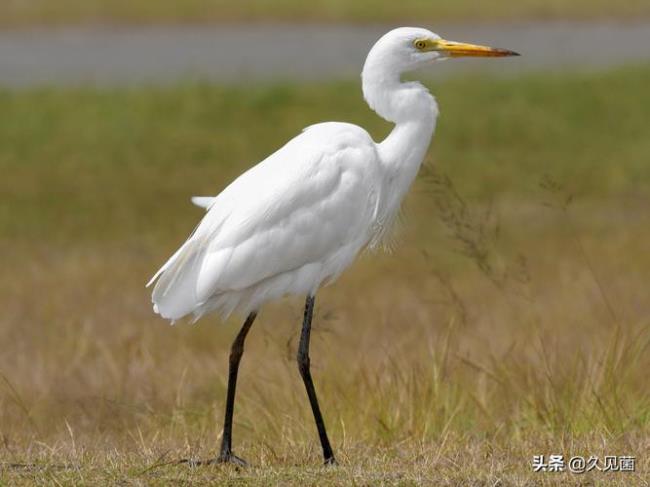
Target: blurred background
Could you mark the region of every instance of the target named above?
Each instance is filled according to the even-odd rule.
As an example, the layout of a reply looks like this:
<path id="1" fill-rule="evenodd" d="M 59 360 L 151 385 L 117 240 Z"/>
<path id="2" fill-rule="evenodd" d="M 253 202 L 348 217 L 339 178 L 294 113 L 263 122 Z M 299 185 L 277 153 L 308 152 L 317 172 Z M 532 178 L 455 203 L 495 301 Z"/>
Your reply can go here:
<path id="1" fill-rule="evenodd" d="M 329 119 L 358 123 L 380 141 L 392 128 L 364 105 L 358 76 L 368 49 L 383 32 L 400 25 L 421 25 L 449 39 L 499 46 L 522 52 L 521 59 L 455 60 L 409 76 L 424 80 L 438 99 L 442 116 L 425 164 L 406 202 L 393 254 L 365 255 L 334 285 L 319 292 L 311 355 L 316 385 L 332 440 L 343 466 L 322 476 L 317 438 L 294 359 L 303 299 L 288 299 L 263 309 L 250 335 L 241 368 L 235 416 L 235 451 L 260 467 L 244 474 L 251 482 L 412 483 L 510 480 L 514 483 L 557 481 L 531 471 L 532 455 L 636 455 L 636 474 L 592 472 L 579 479 L 618 485 L 646 485 L 650 431 L 650 297 L 650 89 L 650 4 L 645 0 L 357 1 L 87 0 L 4 0 L 0 6 L 0 415 L 0 483 L 209 481 L 242 475 L 230 470 L 189 471 L 184 467 L 152 467 L 180 457 L 215 455 L 221 430 L 229 346 L 241 323 L 209 316 L 196 325 L 169 325 L 152 313 L 146 281 L 193 229 L 203 213 L 188 200 L 194 195 L 212 195 L 308 125 Z"/>

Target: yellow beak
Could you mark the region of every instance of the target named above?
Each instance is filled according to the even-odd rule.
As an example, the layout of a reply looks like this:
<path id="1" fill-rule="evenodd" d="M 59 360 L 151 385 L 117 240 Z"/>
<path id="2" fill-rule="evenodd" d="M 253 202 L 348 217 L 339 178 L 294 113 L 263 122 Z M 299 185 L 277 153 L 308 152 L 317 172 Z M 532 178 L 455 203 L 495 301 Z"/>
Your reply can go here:
<path id="1" fill-rule="evenodd" d="M 463 57 L 467 56 L 476 57 L 494 57 L 519 56 L 518 53 L 510 50 L 479 45 L 470 44 L 439 39 L 435 41 L 434 51 L 435 50 L 445 53 L 451 57 Z"/>

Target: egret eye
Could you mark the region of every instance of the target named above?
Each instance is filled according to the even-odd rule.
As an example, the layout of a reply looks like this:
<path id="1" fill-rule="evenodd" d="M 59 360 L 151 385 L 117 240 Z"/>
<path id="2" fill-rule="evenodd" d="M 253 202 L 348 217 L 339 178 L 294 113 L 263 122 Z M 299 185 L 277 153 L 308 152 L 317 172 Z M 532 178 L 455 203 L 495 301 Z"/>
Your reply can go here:
<path id="1" fill-rule="evenodd" d="M 422 40 L 418 40 L 414 41 L 414 45 L 417 49 L 422 50 L 426 47 L 427 44 L 426 41 L 421 39 Z"/>

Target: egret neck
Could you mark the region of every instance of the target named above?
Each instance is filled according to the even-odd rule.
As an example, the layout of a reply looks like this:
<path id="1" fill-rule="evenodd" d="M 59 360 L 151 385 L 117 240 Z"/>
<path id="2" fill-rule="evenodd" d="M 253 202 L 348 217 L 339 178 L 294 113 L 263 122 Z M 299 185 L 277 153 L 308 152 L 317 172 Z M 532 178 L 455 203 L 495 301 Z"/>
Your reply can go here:
<path id="1" fill-rule="evenodd" d="M 372 110 L 384 119 L 395 124 L 393 130 L 377 147 L 380 161 L 384 174 L 379 219 L 383 225 L 389 226 L 399 209 L 400 204 L 416 176 L 430 143 L 435 127 L 438 114 L 438 106 L 432 94 L 420 82 L 403 82 L 400 78 L 401 72 L 388 60 L 377 53 L 370 52 L 362 73 L 362 86 L 364 98 Z"/>

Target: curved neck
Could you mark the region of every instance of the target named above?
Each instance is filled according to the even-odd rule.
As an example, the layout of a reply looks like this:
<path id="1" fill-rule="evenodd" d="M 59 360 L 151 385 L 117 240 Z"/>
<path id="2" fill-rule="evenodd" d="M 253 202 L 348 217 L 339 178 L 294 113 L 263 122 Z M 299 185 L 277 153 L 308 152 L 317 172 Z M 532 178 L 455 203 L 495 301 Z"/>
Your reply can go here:
<path id="1" fill-rule="evenodd" d="M 401 202 L 416 176 L 430 143 L 438 114 L 438 109 L 435 99 L 425 87 L 417 82 L 401 82 L 398 71 L 389 70 L 381 63 L 376 63 L 369 56 L 362 74 L 364 98 L 372 109 L 383 118 L 396 124 L 386 139 L 376 146 L 384 173 L 384 196 L 381 203 L 381 218 L 389 222 L 396 215 Z"/>
<path id="2" fill-rule="evenodd" d="M 368 104 L 379 116 L 395 124 L 395 127 L 389 136 L 378 146 L 384 163 L 397 163 L 400 159 L 402 165 L 409 162 L 420 164 L 429 145 L 438 114 L 438 109 L 435 99 L 423 85 L 417 82 L 402 82 L 400 78 L 401 71 L 392 67 L 384 58 L 375 55 L 374 50 L 368 56 L 362 72 L 362 88 L 364 97 Z"/>
<path id="3" fill-rule="evenodd" d="M 383 58 L 377 55 L 374 50 L 369 53 L 362 72 L 362 87 L 364 98 L 370 107 L 380 116 L 386 120 L 398 124 L 402 122 L 417 121 L 430 125 L 433 129 L 438 113 L 437 105 L 434 98 L 426 88 L 420 82 L 403 82 L 400 78 L 402 71 Z"/>

